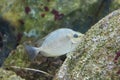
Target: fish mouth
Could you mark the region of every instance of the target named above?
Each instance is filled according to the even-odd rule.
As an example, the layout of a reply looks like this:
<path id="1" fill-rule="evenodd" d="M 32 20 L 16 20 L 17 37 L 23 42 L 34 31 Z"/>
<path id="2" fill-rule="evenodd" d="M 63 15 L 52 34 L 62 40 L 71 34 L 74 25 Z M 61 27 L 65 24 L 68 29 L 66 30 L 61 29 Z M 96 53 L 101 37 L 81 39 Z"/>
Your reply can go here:
<path id="1" fill-rule="evenodd" d="M 83 39 L 84 34 L 79 33 L 78 38 L 73 39 L 75 38 L 71 39 L 72 44 L 79 44 Z"/>
<path id="2" fill-rule="evenodd" d="M 85 34 L 79 33 L 78 32 L 78 37 L 83 37 L 84 35 Z"/>

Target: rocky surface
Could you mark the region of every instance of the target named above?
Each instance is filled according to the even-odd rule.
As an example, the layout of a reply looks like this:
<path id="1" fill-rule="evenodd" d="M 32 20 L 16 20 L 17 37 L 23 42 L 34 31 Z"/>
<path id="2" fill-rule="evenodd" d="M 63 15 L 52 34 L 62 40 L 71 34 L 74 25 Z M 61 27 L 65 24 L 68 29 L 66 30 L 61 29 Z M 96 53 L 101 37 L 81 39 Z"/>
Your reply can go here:
<path id="1" fill-rule="evenodd" d="M 22 78 L 21 77 L 16 75 L 14 72 L 5 70 L 1 68 L 0 69 L 0 80 L 26 80 Z"/>
<path id="2" fill-rule="evenodd" d="M 0 0 L 0 65 L 1 67 L 4 61 L 4 66 L 8 68 L 12 66 L 16 66 L 25 68 L 29 67 L 45 71 L 51 74 L 51 75 L 55 75 L 64 60 L 58 59 L 59 60 L 53 59 L 47 59 L 43 57 L 38 57 L 38 60 L 31 62 L 28 58 L 24 49 L 24 47 L 23 43 L 27 42 L 33 45 L 38 46 L 41 42 L 42 41 L 38 40 L 42 38 L 50 32 L 58 28 L 65 27 L 71 28 L 77 31 L 79 31 L 83 33 L 87 32 L 87 35 L 90 31 L 87 30 L 92 26 L 90 25 L 97 23 L 98 25 L 97 21 L 108 14 L 108 13 L 113 11 L 119 8 L 120 6 L 120 1 L 118 0 L 10 0 L 12 1 L 6 0 Z M 28 80 L 38 79 L 43 80 L 47 79 L 48 80 L 52 80 L 51 76 L 49 77 L 44 74 L 40 73 L 36 73 L 28 71 L 29 72 L 24 72 L 24 70 L 13 70 L 17 73 L 23 77 Z M 101 26 L 107 26 L 109 23 L 103 21 L 102 24 L 100 23 Z M 89 37 L 93 35 L 90 34 L 85 36 L 88 38 L 84 41 L 89 40 Z M 101 38 L 101 36 L 100 35 L 97 39 Z M 39 42 L 35 43 L 33 43 L 37 41 Z M 99 30 L 97 31 L 99 34 Z M 96 40 L 96 38 L 92 40 Z M 104 29 L 99 29 L 101 30 L 103 30 Z M 95 35 L 96 34 L 91 33 Z M 7 59 L 5 58 L 8 57 Z"/>
<path id="3" fill-rule="evenodd" d="M 55 79 L 54 80 L 90 80 L 98 79 L 99 80 L 119 80 L 120 78 L 120 67 L 119 69 L 120 63 L 119 65 L 120 57 L 119 59 L 120 53 L 120 9 L 111 13 L 107 16 L 101 20 L 93 26 L 92 26 L 90 30 L 85 34 L 84 39 L 79 46 L 79 48 L 74 52 L 72 56 L 67 58 L 65 61 L 57 74 Z"/>

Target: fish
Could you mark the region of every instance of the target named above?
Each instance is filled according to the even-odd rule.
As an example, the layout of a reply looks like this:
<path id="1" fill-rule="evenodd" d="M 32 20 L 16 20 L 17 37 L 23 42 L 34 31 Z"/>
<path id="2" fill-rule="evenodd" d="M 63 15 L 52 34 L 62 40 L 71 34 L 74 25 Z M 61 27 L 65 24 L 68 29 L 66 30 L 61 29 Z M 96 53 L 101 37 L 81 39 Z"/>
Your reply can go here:
<path id="1" fill-rule="evenodd" d="M 75 50 L 81 41 L 82 38 L 81 38 L 84 34 L 81 33 L 73 30 L 69 28 L 62 28 L 58 29 L 48 34 L 45 38 L 42 44 L 40 45 L 42 46 L 37 47 L 29 45 L 25 45 L 25 50 L 26 50 L 28 54 L 30 59 L 33 60 L 34 60 L 36 56 L 40 53 L 42 55 L 46 57 L 58 57 L 73 51 Z"/>

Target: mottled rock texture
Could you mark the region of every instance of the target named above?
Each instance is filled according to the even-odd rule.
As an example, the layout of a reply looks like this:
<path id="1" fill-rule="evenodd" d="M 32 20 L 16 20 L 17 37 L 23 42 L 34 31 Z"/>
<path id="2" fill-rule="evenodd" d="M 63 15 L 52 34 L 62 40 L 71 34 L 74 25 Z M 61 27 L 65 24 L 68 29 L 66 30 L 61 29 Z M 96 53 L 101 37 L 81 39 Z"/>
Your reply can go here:
<path id="1" fill-rule="evenodd" d="M 97 23 L 93 26 L 92 26 L 90 30 L 85 34 L 84 39 L 79 46 L 79 48 L 74 52 L 72 56 L 67 58 L 61 67 L 59 71 L 56 75 L 56 78 L 53 80 L 119 80 L 120 78 L 120 73 L 119 69 L 120 63 L 119 65 L 120 57 L 119 59 L 120 51 L 119 53 L 120 49 L 120 9 L 109 14 L 109 15 L 102 19 Z"/>
<path id="2" fill-rule="evenodd" d="M 0 80 L 26 80 L 24 79 L 23 79 L 15 74 L 14 72 L 5 70 L 1 68 L 0 69 Z"/>

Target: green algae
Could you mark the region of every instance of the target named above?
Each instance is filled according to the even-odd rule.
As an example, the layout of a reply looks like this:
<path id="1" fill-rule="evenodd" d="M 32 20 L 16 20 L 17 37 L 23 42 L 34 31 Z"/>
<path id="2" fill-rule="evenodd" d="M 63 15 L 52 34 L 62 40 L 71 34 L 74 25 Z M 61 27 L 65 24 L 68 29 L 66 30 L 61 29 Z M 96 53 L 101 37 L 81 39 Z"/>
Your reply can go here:
<path id="1" fill-rule="evenodd" d="M 25 50 L 23 45 L 19 45 L 16 49 L 17 50 L 14 50 L 10 53 L 8 58 L 5 60 L 4 65 L 4 66 L 8 68 L 12 66 L 26 67 L 28 67 L 30 64 L 30 60 L 29 62 L 28 56 Z"/>

